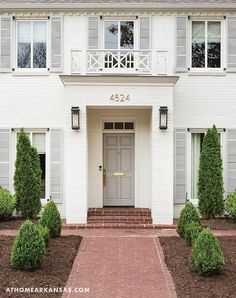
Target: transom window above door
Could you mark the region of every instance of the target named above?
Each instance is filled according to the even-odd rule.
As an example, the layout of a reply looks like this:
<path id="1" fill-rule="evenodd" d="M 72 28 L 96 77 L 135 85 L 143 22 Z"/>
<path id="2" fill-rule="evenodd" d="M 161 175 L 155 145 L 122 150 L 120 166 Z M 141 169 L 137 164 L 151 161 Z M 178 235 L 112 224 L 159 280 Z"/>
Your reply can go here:
<path id="1" fill-rule="evenodd" d="M 17 58 L 16 56 L 17 64 L 17 68 L 30 69 L 43 69 L 47 68 L 47 21 L 38 20 L 30 21 L 32 20 L 26 21 L 17 21 Z"/>
<path id="2" fill-rule="evenodd" d="M 222 68 L 222 45 L 221 30 L 222 32 L 221 25 L 221 21 L 192 21 L 191 40 L 191 67 L 195 69 L 218 69 Z"/>
<path id="3" fill-rule="evenodd" d="M 112 21 L 108 20 L 110 21 L 104 21 L 104 48 L 107 49 L 133 49 L 134 47 L 134 21 L 122 21 L 118 20 Z"/>

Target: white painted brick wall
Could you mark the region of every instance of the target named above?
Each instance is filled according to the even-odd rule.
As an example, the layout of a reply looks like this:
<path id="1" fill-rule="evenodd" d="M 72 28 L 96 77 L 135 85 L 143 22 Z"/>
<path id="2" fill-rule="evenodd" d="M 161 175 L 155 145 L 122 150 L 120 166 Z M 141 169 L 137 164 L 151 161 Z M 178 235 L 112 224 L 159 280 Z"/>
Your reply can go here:
<path id="1" fill-rule="evenodd" d="M 109 101 L 110 94 L 119 93 L 129 93 L 132 100 L 124 105 L 136 107 L 141 106 L 153 106 L 151 136 L 152 134 L 152 180 L 151 187 L 152 195 L 150 200 L 153 211 L 154 222 L 167 223 L 172 222 L 173 210 L 173 127 L 209 127 L 213 124 L 223 128 L 236 127 L 235 109 L 236 105 L 236 74 L 227 74 L 223 76 L 191 76 L 187 74 L 181 74 L 180 79 L 174 89 L 174 101 L 172 94 L 172 89 L 168 87 L 132 86 L 107 86 L 97 87 L 93 86 L 69 87 L 64 87 L 57 74 L 50 74 L 46 76 L 25 76 L 13 74 L 0 74 L 0 127 L 61 127 L 63 131 L 64 155 L 63 188 L 64 200 L 60 208 L 63 216 L 67 216 L 68 222 L 86 222 L 88 186 L 87 168 L 88 162 L 87 150 L 86 113 L 86 106 L 108 106 L 113 107 L 118 105 Z M 175 74 L 175 30 L 176 22 L 174 16 L 153 16 L 152 21 L 152 49 L 157 50 L 168 50 L 168 69 L 170 74 Z M 71 64 L 71 59 L 70 55 L 71 49 L 87 49 L 87 16 L 73 16 L 65 15 L 64 20 L 64 74 L 70 74 Z M 81 109 L 81 129 L 78 133 L 71 130 L 70 107 L 79 105 Z M 159 130 L 158 115 L 158 110 L 161 105 L 168 106 L 169 110 L 169 127 L 167 131 L 163 132 Z"/>

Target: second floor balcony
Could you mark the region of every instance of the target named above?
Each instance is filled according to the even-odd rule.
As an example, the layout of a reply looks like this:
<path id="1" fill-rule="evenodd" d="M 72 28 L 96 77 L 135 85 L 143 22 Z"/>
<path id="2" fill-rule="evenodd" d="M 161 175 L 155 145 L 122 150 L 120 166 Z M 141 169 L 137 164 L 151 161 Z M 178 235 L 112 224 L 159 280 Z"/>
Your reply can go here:
<path id="1" fill-rule="evenodd" d="M 129 50 L 124 49 L 120 50 L 108 49 L 95 49 L 93 50 L 71 50 L 71 74 L 77 75 L 96 74 L 126 74 L 149 75 L 168 75 L 168 51 L 146 50 Z"/>

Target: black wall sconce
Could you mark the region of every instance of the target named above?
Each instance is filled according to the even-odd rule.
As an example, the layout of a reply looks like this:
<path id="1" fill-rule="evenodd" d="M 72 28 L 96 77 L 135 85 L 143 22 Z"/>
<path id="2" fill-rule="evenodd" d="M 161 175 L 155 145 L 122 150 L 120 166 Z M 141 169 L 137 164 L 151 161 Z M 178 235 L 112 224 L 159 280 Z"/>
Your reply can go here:
<path id="1" fill-rule="evenodd" d="M 71 110 L 71 128 L 74 130 L 79 130 L 80 128 L 80 111 L 79 107 L 72 107 Z"/>
<path id="2" fill-rule="evenodd" d="M 159 128 L 162 129 L 163 129 L 163 130 L 168 128 L 168 107 L 164 106 L 161 106 L 159 110 Z"/>

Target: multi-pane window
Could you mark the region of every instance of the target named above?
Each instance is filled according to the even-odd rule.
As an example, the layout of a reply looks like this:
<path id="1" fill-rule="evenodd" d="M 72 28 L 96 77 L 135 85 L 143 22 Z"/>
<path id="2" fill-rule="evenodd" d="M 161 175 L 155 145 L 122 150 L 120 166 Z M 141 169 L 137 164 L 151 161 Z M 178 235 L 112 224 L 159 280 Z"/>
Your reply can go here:
<path id="1" fill-rule="evenodd" d="M 192 68 L 221 68 L 221 55 L 222 57 L 221 48 L 221 21 L 192 21 Z"/>
<path id="2" fill-rule="evenodd" d="M 47 21 L 42 21 L 36 20 L 38 21 L 18 21 L 17 24 L 17 68 L 31 69 L 35 68 L 36 69 L 42 68 L 42 69 L 47 67 Z"/>
<path id="3" fill-rule="evenodd" d="M 191 134 L 192 142 L 191 160 L 192 166 L 192 192 L 192 199 L 197 199 L 198 197 L 198 173 L 199 169 L 200 157 L 202 146 L 203 141 L 205 133 L 193 133 Z"/>
<path id="4" fill-rule="evenodd" d="M 104 43 L 105 49 L 133 49 L 134 47 L 134 21 L 105 21 L 104 24 L 105 35 L 104 39 Z"/>

